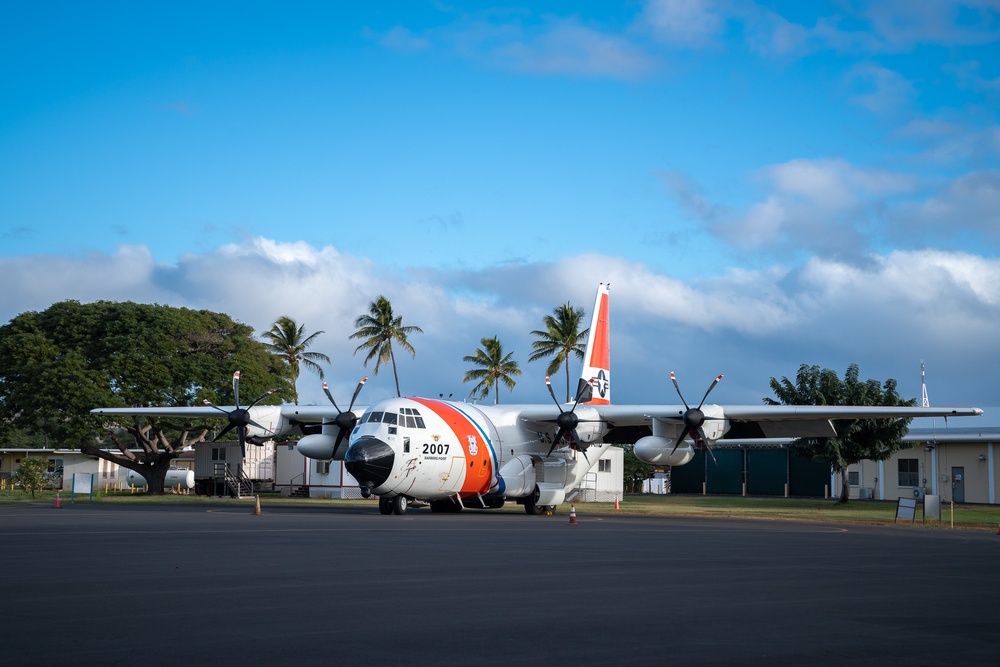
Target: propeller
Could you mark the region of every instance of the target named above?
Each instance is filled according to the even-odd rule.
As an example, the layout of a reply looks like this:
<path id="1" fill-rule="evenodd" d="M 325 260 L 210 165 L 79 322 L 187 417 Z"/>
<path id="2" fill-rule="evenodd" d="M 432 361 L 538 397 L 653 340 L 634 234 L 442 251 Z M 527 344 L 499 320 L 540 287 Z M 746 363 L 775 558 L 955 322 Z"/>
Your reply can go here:
<path id="1" fill-rule="evenodd" d="M 582 378 L 579 380 L 577 393 L 572 408 L 568 411 L 564 410 L 555 395 L 549 377 L 545 377 L 545 382 L 551 397 L 561 412 L 555 420 L 558 429 L 547 456 L 551 455 L 560 440 L 568 435 L 572 435 L 572 440 L 566 438 L 570 446 L 581 451 L 585 458 L 589 462 L 586 452 L 587 445 L 581 442 L 575 430 L 581 420 L 575 413 L 578 404 L 591 388 L 589 383 Z"/>
<path id="2" fill-rule="evenodd" d="M 679 445 L 688 435 L 692 435 L 701 441 L 717 465 L 715 457 L 707 443 L 703 428 L 706 417 L 701 409 L 710 393 L 724 376 L 719 374 L 713 381 L 705 393 L 701 401 L 696 408 L 689 407 L 681 391 L 674 372 L 670 372 L 670 378 L 685 407 L 685 411 L 681 417 L 684 426 L 671 451 L 671 455 L 675 452 Z"/>
<path id="3" fill-rule="evenodd" d="M 327 383 L 323 382 L 323 390 L 330 401 L 339 412 L 333 422 L 325 422 L 324 425 L 336 425 L 339 429 L 333 452 L 334 459 L 338 450 L 346 435 L 350 433 L 357 424 L 358 418 L 355 413 L 352 412 L 353 406 L 362 388 L 367 381 L 368 377 L 363 377 L 357 385 L 348 408 L 346 411 L 341 411 L 328 387 Z"/>
<path id="4" fill-rule="evenodd" d="M 227 411 L 205 399 L 203 403 L 227 415 L 228 423 L 226 427 L 213 438 L 213 442 L 217 441 L 224 435 L 235 428 L 243 457 L 247 452 L 245 448 L 247 427 L 251 425 L 262 430 L 268 430 L 251 419 L 249 410 L 262 400 L 277 391 L 274 389 L 268 390 L 245 408 L 240 407 L 239 394 L 240 371 L 236 371 L 233 376 L 233 389 L 236 408 L 231 411 Z"/>

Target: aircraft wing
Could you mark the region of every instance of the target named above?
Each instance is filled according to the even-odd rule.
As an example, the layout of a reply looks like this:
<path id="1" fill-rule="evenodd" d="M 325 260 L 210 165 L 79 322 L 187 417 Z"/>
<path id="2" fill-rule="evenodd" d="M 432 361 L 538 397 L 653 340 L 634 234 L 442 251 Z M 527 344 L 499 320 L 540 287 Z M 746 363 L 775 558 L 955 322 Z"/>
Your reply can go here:
<path id="1" fill-rule="evenodd" d="M 226 418 L 226 413 L 236 410 L 236 406 L 185 406 L 183 407 L 144 407 L 122 408 L 99 408 L 92 410 L 90 414 L 116 416 L 138 416 L 192 418 Z M 308 423 L 317 423 L 333 420 L 340 412 L 332 406 L 304 406 L 287 404 L 278 406 L 257 406 L 249 410 L 278 410 L 280 416 L 293 422 Z M 356 406 L 356 410 L 360 413 L 364 411 L 364 406 Z"/>
<path id="2" fill-rule="evenodd" d="M 977 416 L 982 414 L 982 409 L 965 407 L 863 406 L 831 406 L 771 405 L 716 406 L 705 406 L 704 411 L 710 419 L 723 420 L 729 424 L 724 437 L 749 439 L 783 437 L 827 437 L 836 435 L 830 420 L 855 419 L 951 417 L 956 416 Z M 682 405 L 609 405 L 593 406 L 611 429 L 621 429 L 618 433 L 643 433 L 641 427 L 651 427 L 654 419 L 669 423 L 680 423 L 686 407 Z"/>

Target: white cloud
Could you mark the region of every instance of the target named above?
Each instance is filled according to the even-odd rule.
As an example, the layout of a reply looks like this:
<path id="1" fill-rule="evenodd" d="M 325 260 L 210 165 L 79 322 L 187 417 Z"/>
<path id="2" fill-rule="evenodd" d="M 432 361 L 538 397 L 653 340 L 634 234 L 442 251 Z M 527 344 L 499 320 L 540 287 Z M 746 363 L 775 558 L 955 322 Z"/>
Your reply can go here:
<path id="1" fill-rule="evenodd" d="M 863 15 L 870 23 L 873 32 L 880 41 L 885 50 L 897 51 L 908 50 L 919 44 L 935 44 L 949 46 L 988 44 L 1000 38 L 1000 6 L 991 0 L 939 0 L 920 2 L 913 2 L 909 0 L 881 0 L 870 3 L 863 11 Z"/>
<path id="2" fill-rule="evenodd" d="M 892 215 L 900 232 L 904 233 L 914 228 L 935 229 L 945 235 L 953 236 L 964 231 L 976 231 L 988 238 L 1000 239 L 1000 170 L 985 170 L 966 173 L 951 180 L 937 193 L 922 200 L 903 203 Z"/>
<path id="3" fill-rule="evenodd" d="M 0 275 L 5 286 L 0 319 L 5 321 L 23 310 L 43 310 L 56 301 L 71 300 L 87 302 L 98 300 L 133 301 L 157 301 L 169 299 L 173 294 L 154 285 L 152 279 L 157 267 L 154 258 L 147 248 L 138 246 L 121 246 L 116 254 L 109 256 L 95 253 L 81 257 L 20 256 L 12 258 L 0 258 Z"/>
<path id="4" fill-rule="evenodd" d="M 369 30 L 367 34 L 377 40 L 381 45 L 394 50 L 405 52 L 419 52 L 429 48 L 430 42 L 428 39 L 415 33 L 409 29 L 398 25 L 382 33 L 376 33 Z"/>
<path id="5" fill-rule="evenodd" d="M 916 182 L 912 176 L 885 170 L 859 168 L 842 159 L 797 159 L 759 169 L 755 178 L 764 191 L 762 197 L 741 209 L 729 208 L 709 201 L 681 176 L 673 175 L 665 180 L 673 195 L 718 238 L 735 247 L 743 249 L 760 248 L 780 253 L 805 249 L 823 255 L 863 257 L 867 252 L 869 227 L 881 225 L 881 213 L 890 202 L 915 190 Z"/>
<path id="6" fill-rule="evenodd" d="M 621 78 L 637 78 L 654 69 L 654 63 L 643 51 L 620 36 L 608 34 L 568 20 L 556 20 L 548 24 L 540 34 L 528 36 L 495 49 L 491 57 L 511 69 L 539 74 Z"/>
<path id="7" fill-rule="evenodd" d="M 767 394 L 767 377 L 794 373 L 799 363 L 816 363 L 841 370 L 854 361 L 861 364 L 863 373 L 877 377 L 898 377 L 924 357 L 934 368 L 942 401 L 986 404 L 981 393 L 991 391 L 987 383 L 969 380 L 964 374 L 1000 363 L 995 337 L 1000 327 L 1000 260 L 968 254 L 933 251 L 899 251 L 873 258 L 865 267 L 816 257 L 798 271 L 778 264 L 756 270 L 724 270 L 708 278 L 684 280 L 619 257 L 580 254 L 550 264 L 492 267 L 476 273 L 421 270 L 408 275 L 382 272 L 372 260 L 346 255 L 334 249 L 257 239 L 202 255 L 187 255 L 175 266 L 157 265 L 147 249 L 126 247 L 111 255 L 90 255 L 82 258 L 28 257 L 0 261 L 0 278 L 7 286 L 0 316 L 8 319 L 26 310 L 42 310 L 59 300 L 132 300 L 223 311 L 261 331 L 285 313 L 315 331 L 325 331 L 314 348 L 331 356 L 328 379 L 337 397 L 348 397 L 361 374 L 371 375 L 364 401 L 394 394 L 391 370 L 376 376 L 354 355 L 353 322 L 379 293 L 387 296 L 405 323 L 424 328 L 412 340 L 418 356 L 398 359 L 404 393 L 465 395 L 471 387 L 462 384 L 463 356 L 472 353 L 482 337 L 498 335 L 525 371 L 514 395 L 504 398 L 521 402 L 546 401 L 543 362 L 528 363 L 532 329 L 539 328 L 543 316 L 567 300 L 589 312 L 597 282 L 610 282 L 617 402 L 674 400 L 665 373 L 676 369 L 693 387 L 723 371 L 728 377 L 715 400 L 733 402 L 756 401 Z M 299 386 L 304 402 L 324 401 L 316 376 L 304 374 Z"/>
<path id="8" fill-rule="evenodd" d="M 851 68 L 846 77 L 846 82 L 852 91 L 851 96 L 855 102 L 873 113 L 882 114 L 894 112 L 907 106 L 915 95 L 915 90 L 912 84 L 898 72 L 874 63 L 868 62 L 858 64 Z"/>
<path id="9" fill-rule="evenodd" d="M 647 27 L 653 34 L 656 39 L 673 47 L 686 48 L 704 47 L 713 44 L 724 28 L 729 3 L 715 0 L 650 0 L 644 8 L 639 18 L 639 22 Z"/>

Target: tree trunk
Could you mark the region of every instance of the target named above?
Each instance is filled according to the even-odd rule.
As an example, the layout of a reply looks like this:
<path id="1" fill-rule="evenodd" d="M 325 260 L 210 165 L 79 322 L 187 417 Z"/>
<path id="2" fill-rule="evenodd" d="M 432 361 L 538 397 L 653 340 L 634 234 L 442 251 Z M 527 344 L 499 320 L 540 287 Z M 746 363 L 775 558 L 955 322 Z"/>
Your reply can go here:
<path id="1" fill-rule="evenodd" d="M 842 488 L 838 503 L 847 504 L 849 499 L 848 470 L 845 468 L 840 471 L 841 475 L 841 484 Z"/>
<path id="2" fill-rule="evenodd" d="M 81 452 L 102 458 L 141 475 L 146 481 L 146 493 L 152 495 L 163 495 L 165 490 L 165 476 L 172 462 L 178 455 L 168 452 L 160 451 L 153 458 L 153 462 L 147 462 L 140 460 L 131 460 L 123 456 L 112 453 L 91 445 L 86 444 L 80 446 Z"/>
<path id="3" fill-rule="evenodd" d="M 397 397 L 400 397 L 401 395 L 398 378 L 398 375 L 394 358 L 394 355 L 391 344 L 389 346 L 390 356 L 390 360 L 392 365 L 394 377 L 395 384 L 397 392 Z"/>

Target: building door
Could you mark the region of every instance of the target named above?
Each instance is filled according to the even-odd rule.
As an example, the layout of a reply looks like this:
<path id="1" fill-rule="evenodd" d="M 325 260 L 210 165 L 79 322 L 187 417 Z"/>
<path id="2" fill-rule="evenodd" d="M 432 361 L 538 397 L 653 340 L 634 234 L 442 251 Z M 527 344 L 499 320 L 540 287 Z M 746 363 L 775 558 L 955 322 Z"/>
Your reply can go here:
<path id="1" fill-rule="evenodd" d="M 952 501 L 959 503 L 965 503 L 964 484 L 964 467 L 952 467 Z"/>

